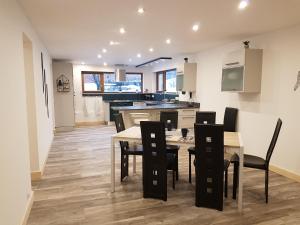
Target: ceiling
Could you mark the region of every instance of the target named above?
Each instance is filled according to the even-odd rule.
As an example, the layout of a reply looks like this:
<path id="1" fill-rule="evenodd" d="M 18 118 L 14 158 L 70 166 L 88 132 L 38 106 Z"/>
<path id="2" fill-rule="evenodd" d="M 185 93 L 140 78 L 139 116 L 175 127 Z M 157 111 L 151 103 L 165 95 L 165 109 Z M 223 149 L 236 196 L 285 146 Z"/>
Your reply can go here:
<path id="1" fill-rule="evenodd" d="M 273 30 L 294 25 L 300 23 L 300 0 L 250 0 L 249 6 L 244 10 L 238 10 L 239 0 L 41 0 L 19 0 L 37 32 L 48 49 L 52 57 L 56 59 L 62 59 L 89 64 L 102 64 L 106 61 L 109 65 L 116 64 L 129 64 L 136 65 L 157 57 L 166 56 L 173 56 L 198 52 L 205 49 Z M 192 32 L 192 26 L 195 22 L 200 24 L 199 32 Z M 146 12 L 142 15 L 137 14 L 137 9 L 142 6 Z M 109 46 L 109 40 L 120 42 L 118 46 Z M 126 34 L 120 34 L 119 30 L 123 26 L 126 30 Z M 171 38 L 172 43 L 168 46 L 165 42 L 167 38 Z M 102 48 L 108 49 L 106 54 L 101 53 Z M 102 54 L 102 59 L 97 59 L 97 54 Z M 151 54 L 148 50 L 151 46 L 154 50 Z M 138 53 L 142 55 L 141 59 L 136 57 Z M 132 62 L 128 62 L 131 57 Z"/>

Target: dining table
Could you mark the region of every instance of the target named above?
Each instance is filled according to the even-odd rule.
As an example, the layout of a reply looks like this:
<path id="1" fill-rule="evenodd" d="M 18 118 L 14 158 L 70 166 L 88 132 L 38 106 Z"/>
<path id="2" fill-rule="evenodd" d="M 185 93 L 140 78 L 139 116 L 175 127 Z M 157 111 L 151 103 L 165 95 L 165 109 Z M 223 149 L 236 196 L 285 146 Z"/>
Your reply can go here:
<path id="1" fill-rule="evenodd" d="M 238 190 L 237 203 L 238 211 L 242 213 L 243 205 L 243 169 L 244 153 L 244 149 L 242 140 L 240 132 L 224 132 L 224 151 L 231 154 L 236 153 L 239 157 L 239 169 Z M 115 134 L 111 136 L 111 192 L 115 192 L 115 145 L 120 141 L 126 141 L 130 143 L 141 144 L 142 142 L 141 135 L 141 131 L 139 126 L 133 126 L 121 132 Z M 170 131 L 166 131 L 166 144 L 178 145 L 182 147 L 188 147 L 196 145 L 194 139 L 194 134 L 193 130 L 189 130 L 187 138 L 183 138 L 180 129 Z M 133 165 L 133 169 L 135 173 L 136 161 L 134 156 Z"/>

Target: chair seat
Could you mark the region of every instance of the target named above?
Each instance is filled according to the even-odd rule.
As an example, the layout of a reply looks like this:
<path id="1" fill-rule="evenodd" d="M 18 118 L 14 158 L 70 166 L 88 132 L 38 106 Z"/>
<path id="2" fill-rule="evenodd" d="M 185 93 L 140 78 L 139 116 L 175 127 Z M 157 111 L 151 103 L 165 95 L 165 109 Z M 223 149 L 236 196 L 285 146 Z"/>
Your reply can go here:
<path id="1" fill-rule="evenodd" d="M 265 164 L 265 160 L 263 158 L 256 156 L 245 154 L 244 155 L 244 167 L 255 168 L 265 170 L 266 168 Z M 236 154 L 234 154 L 231 159 L 231 162 L 234 163 L 239 163 L 239 156 Z"/>
<path id="2" fill-rule="evenodd" d="M 188 152 L 191 154 L 195 154 L 195 147 L 193 146 L 188 148 Z"/>
<path id="3" fill-rule="evenodd" d="M 180 148 L 180 146 L 176 145 L 166 145 L 167 154 L 168 153 L 177 153 Z"/>
<path id="4" fill-rule="evenodd" d="M 244 157 L 244 166 L 247 167 L 261 169 L 266 169 L 265 162 L 265 160 L 261 158 L 256 156 L 250 155 L 245 154 Z"/>
<path id="5" fill-rule="evenodd" d="M 126 148 L 125 154 L 130 155 L 143 155 L 143 149 L 142 145 L 135 145 L 137 146 L 132 146 L 127 149 Z"/>
<path id="6" fill-rule="evenodd" d="M 176 156 L 172 153 L 167 153 L 167 169 L 170 170 L 175 170 L 176 168 Z"/>

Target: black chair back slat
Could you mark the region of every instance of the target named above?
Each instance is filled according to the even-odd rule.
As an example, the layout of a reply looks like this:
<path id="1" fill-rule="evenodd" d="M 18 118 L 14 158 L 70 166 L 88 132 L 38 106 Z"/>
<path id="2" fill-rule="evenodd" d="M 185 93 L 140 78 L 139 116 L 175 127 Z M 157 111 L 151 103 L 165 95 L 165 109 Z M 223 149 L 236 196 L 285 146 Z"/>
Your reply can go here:
<path id="1" fill-rule="evenodd" d="M 169 119 L 171 123 L 173 129 L 177 129 L 178 125 L 178 111 L 161 111 L 160 114 L 160 121 L 163 122 L 164 122 L 166 128 L 168 125 L 167 123 Z"/>
<path id="2" fill-rule="evenodd" d="M 128 172 L 129 160 L 128 154 L 126 154 L 126 150 L 130 147 L 129 146 L 128 142 L 124 141 L 120 141 L 121 153 L 121 181 L 126 177 L 128 176 Z M 125 127 L 122 115 L 120 112 L 119 114 L 115 114 L 114 117 L 116 129 L 118 133 L 124 131 L 125 129 Z"/>
<path id="3" fill-rule="evenodd" d="M 167 201 L 167 165 L 166 148 L 165 125 L 163 122 L 153 121 L 140 121 L 143 147 L 143 192 L 144 198 L 154 198 L 161 199 Z"/>
<path id="4" fill-rule="evenodd" d="M 200 112 L 196 112 L 196 123 L 199 124 L 215 124 L 216 118 L 216 112 L 208 111 L 198 111 Z"/>
<path id="5" fill-rule="evenodd" d="M 235 108 L 226 107 L 224 115 L 224 131 L 232 132 L 236 132 L 236 126 L 237 120 L 238 110 L 239 109 Z"/>
<path id="6" fill-rule="evenodd" d="M 223 196 L 224 158 L 224 132 L 223 125 L 208 125 L 194 124 L 195 136 L 195 157 L 196 179 L 196 207 L 205 207 L 223 210 Z"/>
<path id="7" fill-rule="evenodd" d="M 279 118 L 277 122 L 275 130 L 270 144 L 266 155 L 266 166 L 268 166 L 272 155 L 275 147 L 276 145 L 277 140 L 282 126 L 282 120 Z"/>

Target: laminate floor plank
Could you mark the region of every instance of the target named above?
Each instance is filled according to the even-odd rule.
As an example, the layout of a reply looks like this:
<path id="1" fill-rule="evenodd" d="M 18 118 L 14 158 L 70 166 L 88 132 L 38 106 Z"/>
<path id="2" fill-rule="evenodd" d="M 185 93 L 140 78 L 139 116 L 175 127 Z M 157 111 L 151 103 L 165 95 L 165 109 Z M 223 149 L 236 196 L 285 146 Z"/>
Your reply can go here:
<path id="1" fill-rule="evenodd" d="M 269 204 L 264 204 L 264 172 L 245 168 L 244 197 L 244 209 L 242 214 L 237 212 L 237 202 L 231 199 L 232 193 L 232 165 L 229 172 L 229 197 L 224 200 L 224 212 L 214 210 L 195 207 L 194 193 L 195 189 L 195 174 L 193 170 L 193 184 L 188 184 L 188 154 L 186 149 L 181 149 L 179 155 L 179 180 L 176 184 L 176 189 L 172 190 L 172 173 L 168 174 L 168 202 L 151 199 L 143 199 L 142 190 L 142 182 L 141 157 L 137 155 L 137 174 L 133 175 L 131 165 L 129 169 L 130 176 L 121 184 L 119 180 L 120 176 L 120 149 L 116 148 L 116 193 L 110 193 L 110 136 L 116 132 L 114 126 L 99 126 L 93 127 L 78 128 L 71 132 L 56 133 L 49 155 L 42 180 L 32 183 L 35 194 L 35 199 L 27 225 L 110 225 L 114 224 L 131 225 L 156 225 L 160 224 L 169 225 L 194 225 L 198 224 L 205 225 L 228 225 L 249 225 L 253 224 L 266 225 L 283 225 L 300 224 L 300 184 L 270 171 Z M 132 165 L 132 158 L 129 163 Z"/>

